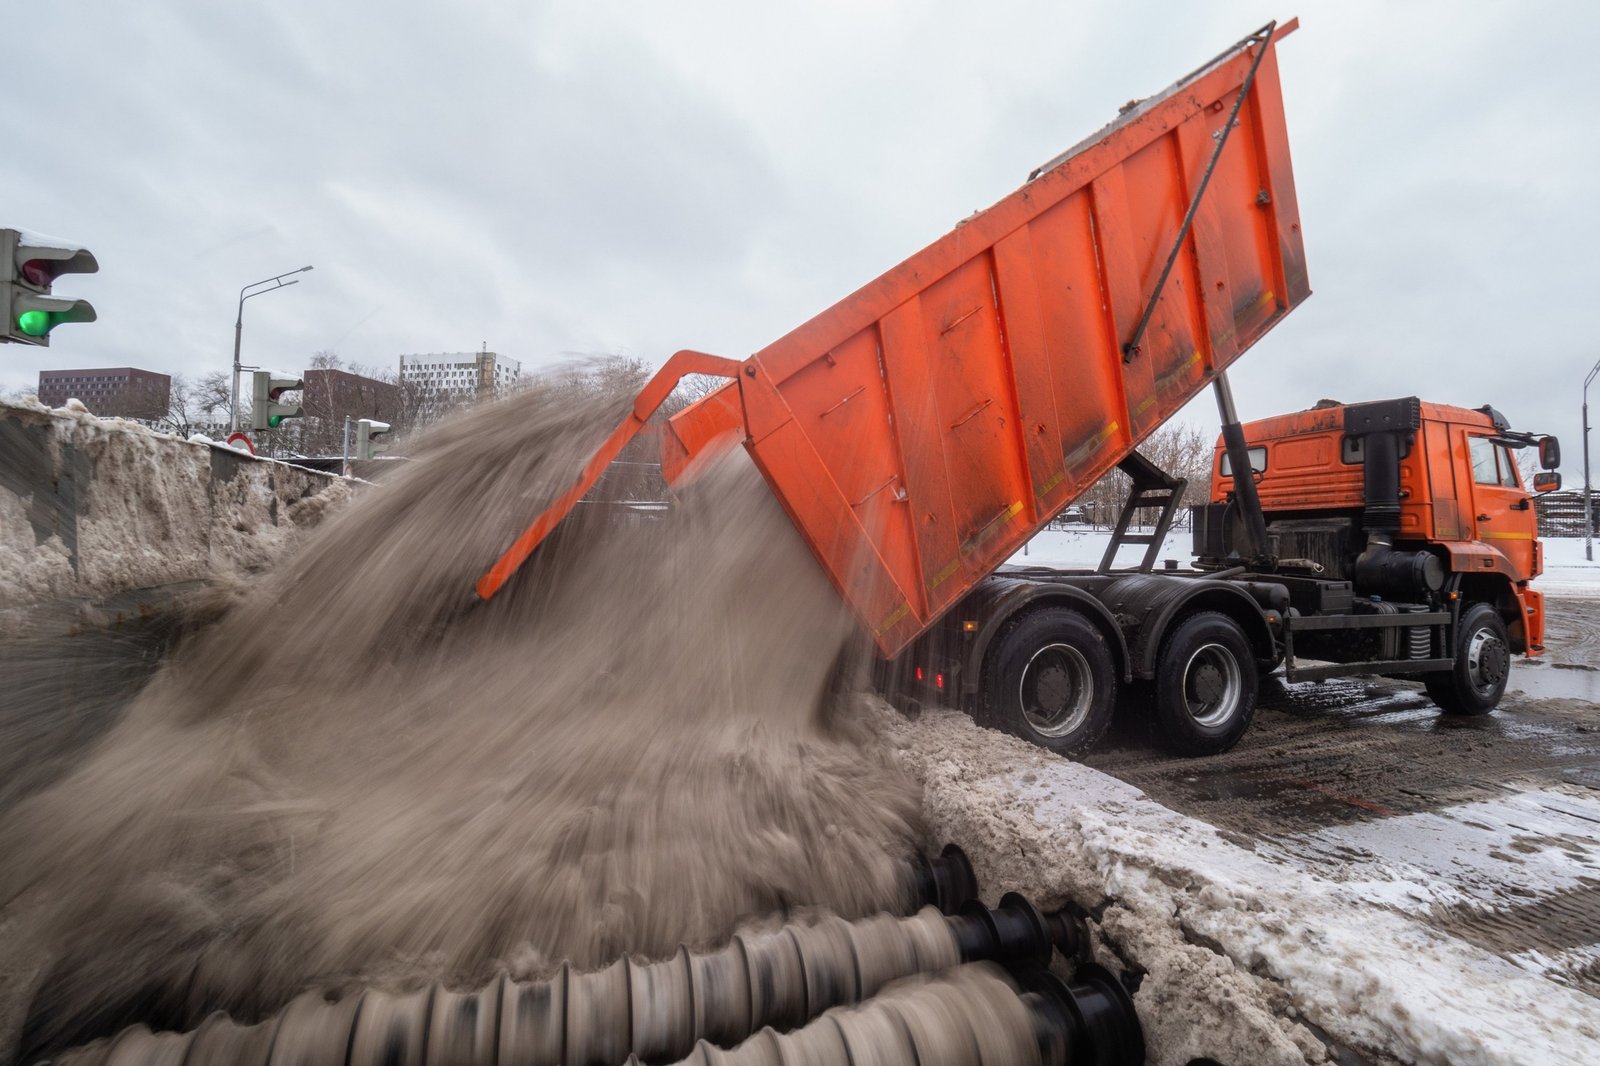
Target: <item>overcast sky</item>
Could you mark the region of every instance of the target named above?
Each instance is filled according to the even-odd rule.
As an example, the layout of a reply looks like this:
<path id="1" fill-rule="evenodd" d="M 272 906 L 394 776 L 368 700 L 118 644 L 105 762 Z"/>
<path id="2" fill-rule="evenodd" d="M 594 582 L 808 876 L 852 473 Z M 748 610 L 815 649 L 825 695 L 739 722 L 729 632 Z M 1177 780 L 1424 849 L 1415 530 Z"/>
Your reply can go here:
<path id="1" fill-rule="evenodd" d="M 313 263 L 304 283 L 245 304 L 244 362 L 298 371 L 314 351 L 332 349 L 349 362 L 393 367 L 400 352 L 495 350 L 535 367 L 571 353 L 618 352 L 657 363 L 682 346 L 739 357 L 771 341 L 1018 186 L 1031 168 L 1106 123 L 1126 99 L 1152 94 L 1270 18 L 1300 15 L 1303 27 L 1279 48 L 1313 297 L 1237 365 L 1233 386 L 1246 419 L 1306 406 L 1324 395 L 1352 401 L 1411 394 L 1471 406 L 1492 402 L 1518 426 L 1562 435 L 1569 486 L 1580 480 L 1579 387 L 1597 358 L 1600 6 L 1588 3 L 1100 2 L 620 2 L 65 0 L 3 6 L 7 107 L 0 109 L 0 222 L 85 243 L 101 262 L 99 275 L 58 281 L 57 291 L 91 298 L 101 321 L 57 329 L 50 349 L 0 345 L 0 390 L 33 386 L 40 368 L 124 365 L 195 375 L 229 365 L 236 296 L 244 283 Z M 1211 426 L 1212 408 L 1190 407 L 1192 420 Z"/>

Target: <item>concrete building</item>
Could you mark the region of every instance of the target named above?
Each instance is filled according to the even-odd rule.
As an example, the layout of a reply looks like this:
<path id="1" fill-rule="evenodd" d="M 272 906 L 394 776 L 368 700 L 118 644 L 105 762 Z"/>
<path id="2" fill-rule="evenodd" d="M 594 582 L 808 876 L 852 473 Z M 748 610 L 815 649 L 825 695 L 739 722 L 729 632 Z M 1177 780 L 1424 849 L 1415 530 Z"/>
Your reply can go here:
<path id="1" fill-rule="evenodd" d="M 79 399 L 95 415 L 152 420 L 164 417 L 168 411 L 171 387 L 171 376 L 130 367 L 47 370 L 39 371 L 38 399 L 50 407 L 62 407 L 69 398 Z"/>
<path id="2" fill-rule="evenodd" d="M 520 375 L 520 362 L 485 351 L 477 353 L 433 353 L 400 356 L 400 376 L 403 384 L 414 384 L 435 397 L 469 400 L 498 394 L 513 386 Z"/>

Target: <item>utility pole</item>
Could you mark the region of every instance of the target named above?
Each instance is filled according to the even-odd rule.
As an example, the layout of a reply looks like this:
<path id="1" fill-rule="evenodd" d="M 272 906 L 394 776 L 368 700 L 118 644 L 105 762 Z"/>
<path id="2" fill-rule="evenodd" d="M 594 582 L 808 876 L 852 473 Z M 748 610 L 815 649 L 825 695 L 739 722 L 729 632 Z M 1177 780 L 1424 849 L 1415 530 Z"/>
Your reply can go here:
<path id="1" fill-rule="evenodd" d="M 1589 372 L 1584 381 L 1582 411 L 1583 434 L 1584 476 L 1584 528 L 1586 561 L 1593 561 L 1592 539 L 1594 524 L 1593 509 L 1591 492 L 1589 449 L 1589 426 L 1587 396 L 1587 389 L 1600 370 L 1600 360 Z"/>
<path id="2" fill-rule="evenodd" d="M 342 468 L 343 476 L 347 478 L 351 476 L 350 447 L 351 417 L 347 413 L 344 418 L 343 445 L 343 461 Z"/>

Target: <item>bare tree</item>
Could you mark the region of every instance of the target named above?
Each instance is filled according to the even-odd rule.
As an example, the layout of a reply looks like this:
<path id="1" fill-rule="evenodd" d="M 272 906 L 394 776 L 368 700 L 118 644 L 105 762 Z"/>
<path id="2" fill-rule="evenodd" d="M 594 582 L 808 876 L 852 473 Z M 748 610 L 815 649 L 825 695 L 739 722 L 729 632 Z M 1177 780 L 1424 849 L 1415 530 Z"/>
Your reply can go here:
<path id="1" fill-rule="evenodd" d="M 1534 476 L 1543 469 L 1540 461 L 1538 447 L 1530 446 L 1512 451 L 1524 486 L 1531 490 Z"/>
<path id="2" fill-rule="evenodd" d="M 663 403 L 661 409 L 662 413 L 668 417 L 689 406 L 700 401 L 730 383 L 729 379 L 699 374 L 691 374 L 682 379 Z"/>
<path id="3" fill-rule="evenodd" d="M 183 437 L 187 437 L 198 431 L 202 422 L 208 422 L 203 390 L 181 374 L 172 374 L 170 380 L 166 408 L 164 412 L 151 420 L 154 428 Z"/>
<path id="4" fill-rule="evenodd" d="M 230 420 L 232 413 L 231 377 L 228 373 L 220 371 L 206 372 L 193 386 L 197 403 L 204 414 L 207 421 L 214 422 L 226 422 Z"/>
<path id="5" fill-rule="evenodd" d="M 1167 473 L 1188 480 L 1179 506 L 1205 502 L 1209 495 L 1214 439 L 1198 427 L 1182 423 L 1168 423 L 1155 431 L 1139 445 L 1138 451 Z M 1101 525 L 1114 523 L 1131 492 L 1131 480 L 1115 468 L 1096 482 L 1072 503 L 1086 508 L 1092 521 Z M 1148 516 L 1141 515 L 1141 520 L 1154 521 L 1154 512 Z"/>

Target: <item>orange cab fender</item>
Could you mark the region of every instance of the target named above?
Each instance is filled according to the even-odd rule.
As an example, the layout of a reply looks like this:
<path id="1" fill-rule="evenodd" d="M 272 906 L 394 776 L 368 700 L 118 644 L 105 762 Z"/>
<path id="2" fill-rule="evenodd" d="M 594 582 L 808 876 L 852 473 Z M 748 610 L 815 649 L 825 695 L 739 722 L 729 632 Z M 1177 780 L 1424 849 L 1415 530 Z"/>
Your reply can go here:
<path id="1" fill-rule="evenodd" d="M 1135 574 L 1117 580 L 1100 592 L 1104 601 L 1115 605 L 1118 615 L 1129 620 L 1131 672 L 1135 677 L 1153 679 L 1163 638 L 1179 619 L 1200 611 L 1216 611 L 1234 620 L 1242 629 L 1259 663 L 1271 663 L 1277 660 L 1277 645 L 1263 609 L 1247 591 L 1230 581 L 1155 574 Z"/>
<path id="2" fill-rule="evenodd" d="M 953 613 L 979 620 L 978 630 L 962 658 L 961 689 L 965 695 L 975 694 L 980 687 L 984 660 L 994 640 L 1012 620 L 1031 610 L 1045 606 L 1063 606 L 1079 611 L 1104 634 L 1112 650 L 1119 679 L 1130 681 L 1128 644 L 1115 618 L 1105 605 L 1091 593 L 1075 585 L 1057 581 L 1023 578 L 1003 574 L 989 577 L 953 609 Z"/>

